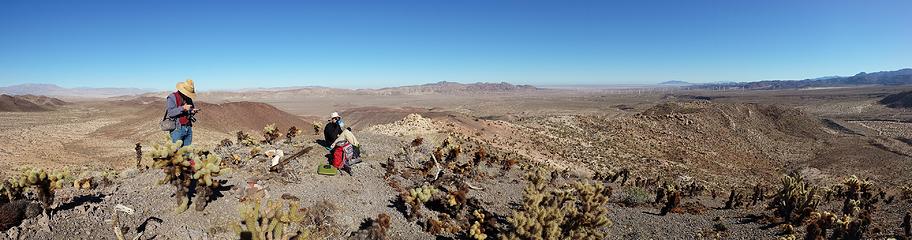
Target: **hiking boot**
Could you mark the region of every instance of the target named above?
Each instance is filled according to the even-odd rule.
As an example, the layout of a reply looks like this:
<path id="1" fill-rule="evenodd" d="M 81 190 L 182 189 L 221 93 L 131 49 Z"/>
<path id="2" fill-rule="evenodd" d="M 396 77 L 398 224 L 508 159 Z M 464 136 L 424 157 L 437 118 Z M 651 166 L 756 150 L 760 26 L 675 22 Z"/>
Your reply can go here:
<path id="1" fill-rule="evenodd" d="M 353 159 L 349 161 L 349 165 L 354 165 L 362 162 L 363 161 L 359 158 L 354 158 L 356 159 Z"/>
<path id="2" fill-rule="evenodd" d="M 344 166 L 341 170 L 347 173 L 348 175 L 353 176 L 352 169 L 350 166 Z"/>

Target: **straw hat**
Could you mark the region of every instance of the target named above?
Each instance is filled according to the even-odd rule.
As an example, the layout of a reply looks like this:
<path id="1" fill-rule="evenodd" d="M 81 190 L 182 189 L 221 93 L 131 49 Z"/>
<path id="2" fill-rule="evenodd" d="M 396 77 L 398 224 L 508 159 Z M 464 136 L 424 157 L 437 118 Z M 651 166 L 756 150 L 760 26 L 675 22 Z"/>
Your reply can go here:
<path id="1" fill-rule="evenodd" d="M 196 98 L 196 95 L 193 81 L 192 79 L 188 79 L 184 82 L 178 82 L 176 86 L 177 90 L 186 96 L 192 98 L 190 99 Z"/>
<path id="2" fill-rule="evenodd" d="M 336 112 L 332 112 L 331 114 L 331 118 L 341 118 L 339 114 Z"/>

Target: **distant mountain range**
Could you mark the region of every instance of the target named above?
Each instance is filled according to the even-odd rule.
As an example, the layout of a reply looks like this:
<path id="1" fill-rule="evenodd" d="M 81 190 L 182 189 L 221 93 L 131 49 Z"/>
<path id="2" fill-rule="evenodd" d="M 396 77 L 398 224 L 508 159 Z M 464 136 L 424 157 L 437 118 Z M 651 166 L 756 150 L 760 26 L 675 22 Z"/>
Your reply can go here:
<path id="1" fill-rule="evenodd" d="M 672 85 L 681 86 L 692 85 L 694 84 L 685 81 L 675 80 L 670 80 L 672 81 L 668 81 L 664 82 L 658 84 L 661 85 Z"/>
<path id="2" fill-rule="evenodd" d="M 0 93 L 11 95 L 38 95 L 58 97 L 75 97 L 98 98 L 103 98 L 130 95 L 136 95 L 152 91 L 152 90 L 133 88 L 66 88 L 51 84 L 22 84 L 5 87 L 0 87 Z"/>
<path id="3" fill-rule="evenodd" d="M 912 68 L 907 68 L 894 71 L 885 71 L 870 73 L 861 72 L 853 76 L 844 77 L 834 76 L 811 79 L 799 80 L 770 80 L 751 82 L 704 84 L 693 86 L 691 88 L 726 88 L 749 89 L 791 89 L 806 88 L 829 87 L 857 86 L 860 85 L 901 85 L 912 84 Z"/>
<path id="4" fill-rule="evenodd" d="M 419 85 L 394 87 L 392 88 L 383 88 L 371 91 L 382 94 L 412 94 L 435 93 L 443 93 L 447 94 L 460 93 L 473 93 L 496 92 L 528 91 L 533 90 L 537 90 L 539 89 L 531 85 L 514 85 L 506 82 L 496 83 L 482 83 L 482 82 L 466 84 L 454 82 L 441 81 L 441 82 Z"/>
<path id="5" fill-rule="evenodd" d="M 393 95 L 452 94 L 523 91 L 536 90 L 540 89 L 530 85 L 516 85 L 504 82 L 498 83 L 462 83 L 441 81 L 436 83 L 375 89 L 344 89 L 313 86 L 303 87 L 257 88 L 230 90 L 223 90 L 200 92 L 202 96 L 213 94 L 224 95 L 243 95 L 251 93 L 322 95 L 356 94 L 367 95 Z M 132 88 L 65 88 L 51 84 L 23 84 L 0 88 L 0 93 L 11 95 L 40 95 L 58 97 L 104 98 L 124 96 L 143 95 L 160 95 L 163 91 Z"/>
<path id="6" fill-rule="evenodd" d="M 256 95 L 256 93 L 267 93 L 272 96 L 289 95 L 304 95 L 313 96 L 336 95 L 412 95 L 435 94 L 461 94 L 478 93 L 501 92 L 528 91 L 540 90 L 532 85 L 515 85 L 503 82 L 499 83 L 470 83 L 466 84 L 462 83 L 441 81 L 441 82 L 419 85 L 414 85 L 373 89 L 346 89 L 322 87 L 296 87 L 274 88 L 264 88 L 218 91 L 202 93 L 202 96 L 212 95 L 229 96 L 235 96 L 235 97 Z"/>

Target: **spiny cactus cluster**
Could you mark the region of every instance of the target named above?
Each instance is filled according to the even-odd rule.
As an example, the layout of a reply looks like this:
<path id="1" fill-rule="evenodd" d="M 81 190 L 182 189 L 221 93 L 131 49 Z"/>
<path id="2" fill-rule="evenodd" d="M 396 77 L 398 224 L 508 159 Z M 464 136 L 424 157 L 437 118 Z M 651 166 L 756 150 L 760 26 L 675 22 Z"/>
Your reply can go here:
<path id="1" fill-rule="evenodd" d="M 782 218 L 785 223 L 799 224 L 809 217 L 815 212 L 819 203 L 819 199 L 815 196 L 816 188 L 810 186 L 805 182 L 803 177 L 797 174 L 783 176 L 780 180 L 781 185 L 779 190 L 768 205 L 768 209 L 774 210 L 775 216 Z"/>
<path id="2" fill-rule="evenodd" d="M 725 209 L 735 209 L 740 207 L 744 205 L 743 200 L 744 196 L 740 192 L 733 188 L 730 192 L 728 199 L 724 208 Z"/>
<path id="3" fill-rule="evenodd" d="M 279 138 L 281 134 L 279 133 L 278 129 L 274 123 L 265 126 L 263 132 L 264 139 L 265 143 L 270 144 L 274 144 L 275 140 Z"/>
<path id="4" fill-rule="evenodd" d="M 304 228 L 301 223 L 305 218 L 303 213 L 304 209 L 300 208 L 300 201 L 283 199 L 278 201 L 272 200 L 266 200 L 265 205 L 261 200 L 253 201 L 249 201 L 239 207 L 238 211 L 241 218 L 241 224 L 236 223 L 232 225 L 232 229 L 239 235 L 241 239 L 266 240 L 289 239 L 295 238 L 300 239 L 306 239 L 310 233 L 308 229 Z"/>
<path id="5" fill-rule="evenodd" d="M 237 143 L 244 146 L 254 146 L 258 145 L 258 143 L 246 133 L 242 131 L 238 131 L 236 134 L 237 139 Z"/>
<path id="6" fill-rule="evenodd" d="M 300 134 L 302 132 L 295 126 L 291 126 L 288 130 L 285 136 L 286 136 L 286 142 L 292 142 L 296 136 Z"/>
<path id="7" fill-rule="evenodd" d="M 766 196 L 766 188 L 765 188 L 758 183 L 754 186 L 752 195 L 751 196 L 751 201 L 749 205 L 752 206 L 756 205 L 761 202 L 765 200 Z"/>
<path id="8" fill-rule="evenodd" d="M 391 219 L 389 215 L 385 213 L 381 213 L 374 219 L 368 219 L 362 223 L 362 226 L 366 226 L 351 234 L 349 240 L 387 240 L 387 232 L 391 224 Z"/>
<path id="9" fill-rule="evenodd" d="M 485 215 L 480 211 L 477 210 L 473 212 L 473 214 L 478 220 L 474 221 L 470 228 L 469 232 L 469 236 L 471 239 L 480 240 L 484 240 L 488 238 L 487 234 L 485 234 L 482 224 L 484 223 Z"/>
<path id="10" fill-rule="evenodd" d="M 621 186 L 625 185 L 630 176 L 630 172 L 628 169 L 624 169 L 618 172 L 609 170 L 602 172 L 597 172 L 593 178 L 595 180 L 610 183 L 615 183 L 620 177 L 621 181 Z"/>
<path id="11" fill-rule="evenodd" d="M 193 166 L 194 174 L 193 172 L 192 179 L 197 179 L 197 198 L 195 202 L 197 211 L 202 211 L 207 205 L 214 192 L 221 187 L 223 182 L 213 179 L 223 174 L 231 173 L 231 169 L 222 167 L 221 158 L 214 154 L 208 154 L 201 156 L 193 154 L 190 156 L 198 158 L 193 158 L 195 162 Z"/>
<path id="12" fill-rule="evenodd" d="M 529 184 L 525 190 L 522 209 L 513 212 L 512 216 L 507 220 L 515 229 L 504 238 L 509 239 L 606 239 L 602 228 L 610 226 L 611 222 L 608 218 L 608 199 L 611 194 L 611 188 L 598 183 L 593 184 L 576 182 L 570 186 L 571 190 L 556 189 L 548 185 L 549 180 L 541 170 L 529 175 Z"/>
<path id="13" fill-rule="evenodd" d="M 422 226 L 424 230 L 439 237 L 450 238 L 463 238 L 488 239 L 500 237 L 506 227 L 501 217 L 484 210 L 479 200 L 468 196 L 469 190 L 481 188 L 470 186 L 474 179 L 485 178 L 485 172 L 477 167 L 482 163 L 490 163 L 499 157 L 480 147 L 474 155 L 468 158 L 462 157 L 464 140 L 454 136 L 449 136 L 439 145 L 428 151 L 426 139 L 418 138 L 403 145 L 403 151 L 388 159 L 384 165 L 386 172 L 384 178 L 389 186 L 399 192 L 399 196 L 394 203 L 397 209 L 410 221 Z M 415 161 L 415 154 L 426 155 L 426 159 Z M 472 218 L 474 211 L 483 212 L 482 217 Z M 405 167 L 399 167 L 401 162 L 406 163 Z M 422 167 L 417 168 L 411 167 L 417 165 Z"/>
<path id="14" fill-rule="evenodd" d="M 136 169 L 140 169 L 141 167 L 141 162 L 143 154 L 142 153 L 142 147 L 141 143 L 136 143 L 134 148 L 135 152 L 136 160 Z"/>
<path id="15" fill-rule="evenodd" d="M 219 180 L 212 179 L 231 170 L 221 168 L 221 158 L 214 154 L 196 149 L 191 146 L 186 146 L 182 147 L 182 140 L 172 142 L 166 139 L 165 144 L 156 144 L 153 150 L 149 154 L 153 161 L 153 167 L 163 170 L 165 177 L 158 182 L 162 184 L 168 183 L 175 187 L 175 199 L 178 205 L 175 209 L 176 212 L 180 213 L 186 210 L 189 206 L 190 199 L 188 194 L 193 180 L 197 180 L 196 188 L 200 193 L 197 199 L 197 210 L 203 210 L 212 191 L 220 186 Z"/>
<path id="16" fill-rule="evenodd" d="M 864 239 L 864 233 L 871 224 L 871 220 L 869 216 L 854 217 L 848 216 L 839 217 L 831 212 L 826 212 L 812 214 L 811 221 L 806 228 L 805 239 L 825 239 L 829 230 L 832 230 L 832 234 L 829 239 Z"/>
<path id="17" fill-rule="evenodd" d="M 73 187 L 80 190 L 88 190 L 92 189 L 96 186 L 93 181 L 95 177 L 83 177 L 81 178 L 77 178 L 77 179 L 73 181 Z"/>
<path id="18" fill-rule="evenodd" d="M 462 227 L 448 214 L 440 213 L 436 219 L 429 219 L 425 225 L 425 231 L 435 235 L 444 234 L 454 234 L 462 231 Z"/>
<path id="19" fill-rule="evenodd" d="M 671 188 L 663 195 L 666 197 L 666 203 L 660 211 L 660 215 L 665 215 L 668 213 L 680 213 L 684 211 L 680 208 L 681 202 L 681 192 L 677 191 Z"/>
<path id="20" fill-rule="evenodd" d="M 312 126 L 314 131 L 314 135 L 319 135 L 321 128 L 321 126 L 319 122 L 313 122 Z"/>
<path id="21" fill-rule="evenodd" d="M 875 188 L 872 182 L 865 180 L 863 180 L 854 175 L 852 175 L 843 182 L 844 190 L 839 194 L 844 198 L 843 207 L 843 214 L 850 215 L 857 213 L 861 210 L 871 210 L 875 204 L 879 201 L 875 194 Z"/>
<path id="22" fill-rule="evenodd" d="M 447 162 L 451 162 L 457 158 L 462 152 L 461 146 L 457 144 L 453 136 L 448 136 L 442 143 L 439 147 L 436 148 L 433 154 L 435 158 L 439 161 Z"/>
<path id="23" fill-rule="evenodd" d="M 43 169 L 29 168 L 24 168 L 18 177 L 10 179 L 3 184 L 4 194 L 9 202 L 21 198 L 21 193 L 30 188 L 34 190 L 38 200 L 44 208 L 48 208 L 53 203 L 55 190 L 60 189 L 69 184 L 64 184 L 71 175 L 67 169 L 48 171 Z"/>
<path id="24" fill-rule="evenodd" d="M 439 190 L 434 187 L 430 185 L 424 185 L 424 186 L 412 189 L 408 192 L 410 193 L 409 198 L 405 199 L 409 202 L 417 200 L 417 202 L 422 204 L 428 202 L 433 195 L 439 191 Z"/>

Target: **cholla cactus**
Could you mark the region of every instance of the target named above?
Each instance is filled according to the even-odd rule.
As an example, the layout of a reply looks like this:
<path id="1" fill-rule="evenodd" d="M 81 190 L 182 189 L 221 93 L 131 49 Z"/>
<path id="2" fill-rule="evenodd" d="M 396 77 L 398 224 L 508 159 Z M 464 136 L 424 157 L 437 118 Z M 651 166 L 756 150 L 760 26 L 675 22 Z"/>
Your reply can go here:
<path id="1" fill-rule="evenodd" d="M 603 239 L 607 238 L 600 228 L 609 226 L 611 222 L 607 216 L 608 199 L 611 194 L 611 188 L 604 186 L 600 183 L 574 183 L 570 191 L 551 188 L 547 184 L 548 180 L 545 172 L 540 170 L 528 177 L 530 183 L 525 190 L 522 210 L 514 211 L 512 216 L 508 218 L 508 222 L 512 224 L 515 229 L 504 239 L 559 239 L 563 238 L 576 239 Z"/>
<path id="2" fill-rule="evenodd" d="M 139 169 L 141 168 L 142 152 L 142 147 L 141 143 L 136 143 L 134 148 L 136 155 L 136 168 Z"/>
<path id="3" fill-rule="evenodd" d="M 726 207 L 725 205 L 724 209 L 734 209 L 739 207 L 743 205 L 743 195 L 739 192 L 734 189 L 733 188 L 730 192 L 728 199 L 726 202 Z"/>
<path id="4" fill-rule="evenodd" d="M 430 185 L 424 185 L 424 186 L 410 190 L 410 194 L 411 200 L 406 199 L 408 200 L 406 201 L 416 200 L 420 203 L 424 203 L 428 202 L 433 195 L 438 192 L 438 189 Z"/>
<path id="5" fill-rule="evenodd" d="M 53 203 L 55 190 L 63 188 L 67 178 L 69 178 L 69 170 L 61 170 L 47 171 L 43 169 L 27 168 L 20 173 L 18 178 L 11 179 L 8 184 L 4 184 L 4 188 L 9 199 L 10 200 L 16 200 L 15 193 L 20 193 L 25 189 L 31 187 L 36 193 L 38 200 L 44 208 L 48 208 Z"/>
<path id="6" fill-rule="evenodd" d="M 785 223 L 789 223 L 800 224 L 806 218 L 815 212 L 819 201 L 815 195 L 816 189 L 805 182 L 802 176 L 796 174 L 791 176 L 783 176 L 781 179 L 781 185 L 780 189 L 769 204 L 768 209 L 773 209 L 776 216 L 782 218 Z"/>
<path id="7" fill-rule="evenodd" d="M 860 210 L 869 210 L 880 200 L 875 197 L 875 187 L 873 183 L 867 180 L 863 180 L 854 175 L 852 175 L 843 182 L 844 190 L 841 194 L 844 198 L 843 213 L 848 215 L 852 215 Z"/>
<path id="8" fill-rule="evenodd" d="M 457 144 L 455 140 L 452 136 L 448 136 L 442 143 L 433 153 L 437 160 L 440 161 L 450 162 L 458 158 L 459 154 L 462 153 L 462 148 Z"/>
<path id="9" fill-rule="evenodd" d="M 262 200 L 250 201 L 246 204 L 241 205 L 238 210 L 243 225 L 236 223 L 232 225 L 233 230 L 243 239 L 265 240 L 290 239 L 294 238 L 301 239 L 308 239 L 309 231 L 300 224 L 305 218 L 303 213 L 304 209 L 300 208 L 300 203 L 296 200 L 291 200 L 283 199 L 278 201 L 272 200 L 267 200 L 264 206 Z"/>
<path id="10" fill-rule="evenodd" d="M 89 190 L 93 188 L 94 188 L 93 182 L 94 178 L 95 177 L 82 177 L 84 178 L 79 178 L 73 181 L 73 187 L 80 190 Z"/>
<path id="11" fill-rule="evenodd" d="M 278 131 L 278 129 L 274 123 L 268 125 L 264 127 L 263 134 L 265 143 L 270 144 L 276 143 L 275 142 L 275 140 L 278 139 L 281 134 Z"/>
<path id="12" fill-rule="evenodd" d="M 236 133 L 237 137 L 237 143 L 244 146 L 254 146 L 258 145 L 256 141 L 247 134 L 242 131 L 239 131 Z"/>
<path id="13" fill-rule="evenodd" d="M 680 208 L 681 200 L 681 192 L 672 189 L 667 191 L 665 195 L 667 199 L 665 205 L 661 210 L 660 215 L 665 215 L 670 212 L 675 213 L 680 213 L 684 211 Z"/>
<path id="14" fill-rule="evenodd" d="M 867 217 L 854 218 L 850 216 L 843 216 L 843 218 L 838 218 L 833 225 L 834 230 L 831 239 L 865 239 L 863 236 L 865 231 L 871 223 L 871 219 Z"/>
<path id="15" fill-rule="evenodd" d="M 204 194 L 206 199 L 200 198 L 197 202 L 197 209 L 201 211 L 199 203 L 205 208 L 205 201 L 198 201 L 208 199 L 208 191 L 218 187 L 217 181 L 211 178 L 218 176 L 226 171 L 221 168 L 221 160 L 217 155 L 211 154 L 207 151 L 201 151 L 190 146 L 181 147 L 183 142 L 180 140 L 173 142 L 167 139 L 164 145 L 156 144 L 150 156 L 153 160 L 153 167 L 161 169 L 166 176 L 158 182 L 162 184 L 168 183 L 175 187 L 175 199 L 178 205 L 175 209 L 176 212 L 181 213 L 189 207 L 190 200 L 188 194 L 193 179 L 200 179 L 197 182 L 197 189 L 203 191 L 200 195 L 202 198 Z"/>
<path id="16" fill-rule="evenodd" d="M 374 219 L 368 219 L 364 222 L 362 224 L 362 228 L 355 232 L 350 235 L 349 240 L 383 240 L 387 239 L 387 231 L 390 226 L 390 217 L 385 213 L 381 213 Z M 367 226 L 366 228 L 363 226 Z"/>
<path id="17" fill-rule="evenodd" d="M 15 186 L 18 186 L 17 183 L 14 183 L 8 180 L 2 182 L 2 185 L 0 185 L 0 197 L 6 198 L 5 199 L 5 201 L 0 201 L 1 202 L 10 202 L 16 199 L 22 198 L 21 197 L 21 188 L 17 188 L 13 186 L 16 184 Z"/>
<path id="18" fill-rule="evenodd" d="M 285 136 L 286 136 L 286 142 L 293 142 L 294 138 L 301 133 L 301 130 L 294 126 L 291 126 L 288 130 Z"/>
<path id="19" fill-rule="evenodd" d="M 399 197 L 401 201 L 409 206 L 409 214 L 406 216 L 409 221 L 417 220 L 415 219 L 422 217 L 421 211 L 419 211 L 422 205 L 430 200 L 433 195 L 438 192 L 438 189 L 430 185 L 426 185 L 424 186 L 400 192 Z"/>
<path id="20" fill-rule="evenodd" d="M 473 215 L 479 219 L 473 223 L 470 228 L 469 232 L 469 236 L 471 239 L 480 240 L 484 240 L 488 238 L 487 234 L 485 234 L 481 224 L 484 222 L 485 216 L 485 215 L 478 210 L 477 210 L 473 212 Z"/>
<path id="21" fill-rule="evenodd" d="M 191 179 L 198 179 L 197 190 L 196 210 L 201 212 L 205 208 L 212 194 L 217 188 L 221 187 L 222 182 L 213 179 L 223 174 L 229 173 L 232 169 L 221 167 L 221 159 L 218 155 L 211 154 L 200 156 L 194 154 L 190 156 L 194 158 L 195 164 L 193 165 L 194 173 Z"/>

